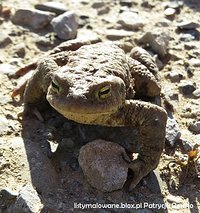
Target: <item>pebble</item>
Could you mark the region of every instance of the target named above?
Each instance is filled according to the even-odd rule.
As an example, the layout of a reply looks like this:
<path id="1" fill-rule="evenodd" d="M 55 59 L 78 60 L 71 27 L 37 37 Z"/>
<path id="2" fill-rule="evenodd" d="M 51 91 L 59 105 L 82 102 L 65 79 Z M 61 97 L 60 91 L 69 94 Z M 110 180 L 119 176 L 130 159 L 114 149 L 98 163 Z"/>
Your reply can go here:
<path id="1" fill-rule="evenodd" d="M 21 25 L 28 27 L 30 27 L 35 30 L 43 29 L 44 27 L 48 25 L 55 15 L 55 14 L 50 12 L 33 9 L 20 9 L 16 11 L 12 18 L 12 21 L 14 24 Z"/>
<path id="2" fill-rule="evenodd" d="M 195 40 L 195 36 L 193 36 L 193 35 L 189 33 L 184 33 L 186 34 L 181 34 L 180 39 L 179 37 L 180 41 L 189 42 Z"/>
<path id="3" fill-rule="evenodd" d="M 119 16 L 118 22 L 123 28 L 131 30 L 136 30 L 144 26 L 145 23 L 143 18 L 137 13 L 132 12 L 128 11 L 123 11 L 125 12 L 122 12 Z"/>
<path id="4" fill-rule="evenodd" d="M 165 16 L 170 17 L 174 17 L 175 13 L 176 15 L 176 10 L 173 8 L 166 8 L 164 12 Z"/>
<path id="5" fill-rule="evenodd" d="M 119 2 L 121 6 L 123 6 L 132 7 L 133 3 L 133 2 L 132 0 L 120 0 L 120 2 Z M 135 5 L 137 3 L 135 2 L 134 2 Z"/>
<path id="6" fill-rule="evenodd" d="M 182 83 L 179 87 L 179 88 L 183 95 L 191 95 L 196 89 L 196 87 L 194 83 L 189 81 L 186 81 Z"/>
<path id="7" fill-rule="evenodd" d="M 51 23 L 55 32 L 60 39 L 66 40 L 73 39 L 75 38 L 77 34 L 78 22 L 78 16 L 72 11 L 68 11 L 52 19 Z"/>
<path id="8" fill-rule="evenodd" d="M 183 75 L 176 71 L 172 71 L 167 75 L 169 79 L 173 82 L 179 82 L 183 77 Z"/>
<path id="9" fill-rule="evenodd" d="M 150 32 L 145 33 L 139 40 L 138 39 L 139 43 L 149 44 L 154 51 L 162 57 L 163 57 L 167 54 L 168 50 L 169 41 L 170 37 L 166 34 L 165 33 L 157 34 L 153 34 Z"/>
<path id="10" fill-rule="evenodd" d="M 11 43 L 12 43 L 12 41 L 10 37 L 6 34 L 2 32 L 0 32 L 0 48 L 1 48 L 5 47 Z"/>
<path id="11" fill-rule="evenodd" d="M 36 4 L 35 7 L 36 9 L 46 11 L 53 12 L 57 14 L 58 15 L 59 15 L 67 11 L 67 9 L 66 5 L 60 2 L 57 2 L 54 1 L 50 2 L 45 2 L 41 4 Z"/>
<path id="12" fill-rule="evenodd" d="M 101 8 L 105 6 L 105 2 L 101 0 L 96 0 L 91 6 L 91 7 L 96 9 Z"/>
<path id="13" fill-rule="evenodd" d="M 197 90 L 194 90 L 192 94 L 197 98 L 200 98 L 200 89 L 195 89 Z"/>
<path id="14" fill-rule="evenodd" d="M 18 55 L 16 56 L 23 58 L 24 57 L 26 52 L 25 51 L 26 47 L 24 43 L 20 43 L 20 44 L 15 45 L 13 48 L 14 53 Z"/>
<path id="15" fill-rule="evenodd" d="M 9 123 L 7 119 L 5 119 L 7 118 L 1 115 L 0 116 L 0 135 L 2 135 L 8 128 Z"/>
<path id="16" fill-rule="evenodd" d="M 192 145 L 189 141 L 183 139 L 179 141 L 181 142 L 181 143 L 185 152 L 187 153 L 192 150 L 193 146 Z"/>
<path id="17" fill-rule="evenodd" d="M 113 40 L 117 40 L 125 37 L 129 37 L 134 35 L 134 33 L 129 31 L 121 30 L 109 29 L 105 31 L 105 34 L 108 39 Z"/>
<path id="18" fill-rule="evenodd" d="M 189 63 L 191 66 L 198 67 L 200 66 L 200 59 L 192 58 L 189 60 Z"/>
<path id="19" fill-rule="evenodd" d="M 175 142 L 180 138 L 181 134 L 178 124 L 175 119 L 172 115 L 169 115 L 167 120 L 166 131 L 166 137 L 165 135 L 166 143 L 167 143 L 171 146 L 174 146 Z"/>
<path id="20" fill-rule="evenodd" d="M 105 192 L 109 192 L 120 189 L 122 188 L 127 178 L 128 165 L 122 157 L 123 152 L 125 155 L 125 149 L 118 144 L 111 142 L 100 140 L 97 140 L 90 142 L 84 146 L 80 150 L 79 157 L 78 159 L 80 167 L 81 167 L 86 178 L 91 185 L 101 191 Z"/>
<path id="21" fill-rule="evenodd" d="M 177 24 L 177 27 L 180 29 L 188 30 L 193 29 L 199 28 L 200 26 L 200 24 L 192 21 L 184 21 L 182 22 Z"/>
<path id="22" fill-rule="evenodd" d="M 191 123 L 190 123 L 188 127 L 189 129 L 190 130 L 195 132 L 196 133 L 200 132 L 200 121 L 195 121 Z"/>
<path id="23" fill-rule="evenodd" d="M 97 10 L 97 14 L 99 15 L 103 15 L 108 13 L 110 10 L 111 9 L 107 6 L 100 8 Z"/>
<path id="24" fill-rule="evenodd" d="M 0 74 L 5 74 L 9 76 L 13 76 L 16 72 L 16 69 L 14 68 L 15 67 L 9 64 L 3 63 L 5 64 L 0 64 Z"/>
<path id="25" fill-rule="evenodd" d="M 23 186 L 19 193 L 19 194 L 17 197 L 17 199 L 14 205 L 12 205 L 9 209 L 8 207 L 8 212 L 41 212 L 42 208 L 43 208 L 43 204 L 42 204 L 40 199 L 36 191 L 33 187 L 32 185 L 28 184 L 24 186 Z"/>

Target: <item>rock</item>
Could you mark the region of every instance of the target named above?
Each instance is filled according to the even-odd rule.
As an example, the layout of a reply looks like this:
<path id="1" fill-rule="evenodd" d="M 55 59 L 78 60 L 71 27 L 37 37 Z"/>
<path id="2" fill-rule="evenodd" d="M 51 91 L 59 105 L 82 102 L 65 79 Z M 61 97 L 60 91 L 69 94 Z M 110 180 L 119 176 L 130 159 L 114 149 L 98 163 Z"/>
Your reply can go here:
<path id="1" fill-rule="evenodd" d="M 73 140 L 70 138 L 63 138 L 61 142 L 61 144 L 64 144 L 62 145 L 68 148 L 68 149 L 72 149 L 75 145 Z"/>
<path id="2" fill-rule="evenodd" d="M 1 135 L 6 131 L 8 130 L 8 126 L 9 122 L 8 122 L 7 118 L 1 115 L 0 116 L 0 135 Z"/>
<path id="3" fill-rule="evenodd" d="M 132 7 L 133 3 L 133 1 L 131 0 L 120 0 L 120 2 L 119 2 L 121 6 L 123 6 Z M 136 4 L 135 1 L 134 4 Z"/>
<path id="4" fill-rule="evenodd" d="M 9 76 L 13 76 L 15 74 L 16 70 L 12 65 L 8 64 L 0 64 L 0 73 L 1 73 L 5 74 Z"/>
<path id="5" fill-rule="evenodd" d="M 176 13 L 176 10 L 173 8 L 166 8 L 164 12 L 165 16 L 170 17 L 174 17 Z"/>
<path id="6" fill-rule="evenodd" d="M 192 150 L 193 146 L 192 145 L 189 141 L 183 139 L 179 141 L 181 142 L 181 143 L 185 152 L 187 153 Z"/>
<path id="7" fill-rule="evenodd" d="M 100 15 L 107 14 L 110 10 L 111 9 L 107 6 L 100 8 L 97 10 L 97 14 Z"/>
<path id="8" fill-rule="evenodd" d="M 183 77 L 183 75 L 176 71 L 172 71 L 167 75 L 169 79 L 173 82 L 179 82 Z"/>
<path id="9" fill-rule="evenodd" d="M 192 58 L 189 60 L 189 63 L 191 66 L 198 67 L 200 66 L 200 59 Z"/>
<path id="10" fill-rule="evenodd" d="M 75 38 L 77 34 L 78 22 L 78 16 L 72 11 L 68 11 L 70 12 L 66 12 L 54 18 L 51 22 L 51 23 L 53 27 L 55 32 L 60 39 L 66 40 L 73 39 Z"/>
<path id="11" fill-rule="evenodd" d="M 191 123 L 190 123 L 188 128 L 190 129 L 188 130 L 194 131 L 196 133 L 200 132 L 200 121 L 195 121 Z"/>
<path id="12" fill-rule="evenodd" d="M 192 94 L 197 98 L 200 98 L 200 89 L 195 89 L 197 90 L 194 90 Z"/>
<path id="13" fill-rule="evenodd" d="M 44 27 L 48 25 L 55 15 L 54 13 L 39 10 L 31 9 L 20 9 L 16 11 L 12 18 L 12 22 L 15 24 L 24 26 L 29 27 L 30 27 L 35 30 L 43 29 Z"/>
<path id="14" fill-rule="evenodd" d="M 10 37 L 6 34 L 2 32 L 0 32 L 0 48 L 4 48 L 5 47 L 11 43 L 12 43 L 12 41 Z"/>
<path id="15" fill-rule="evenodd" d="M 6 208 L 12 204 L 15 203 L 17 197 L 17 193 L 16 193 L 12 191 L 8 188 L 4 188 L 6 189 L 2 189 L 0 192 L 0 207 Z"/>
<path id="16" fill-rule="evenodd" d="M 150 32 L 148 32 L 144 34 L 138 41 L 140 43 L 149 44 L 154 51 L 162 57 L 163 57 L 167 54 L 169 41 L 169 37 L 168 35 L 164 33 L 159 34 L 155 35 L 157 34 L 153 34 Z"/>
<path id="17" fill-rule="evenodd" d="M 184 21 L 182 22 L 177 24 L 177 27 L 180 29 L 188 30 L 193 29 L 199 28 L 200 26 L 200 24 L 192 21 Z"/>
<path id="18" fill-rule="evenodd" d="M 191 95 L 196 89 L 196 87 L 194 83 L 189 81 L 186 81 L 182 83 L 179 87 L 179 88 L 183 95 Z"/>
<path id="19" fill-rule="evenodd" d="M 81 167 L 86 178 L 91 185 L 101 191 L 105 192 L 109 192 L 120 189 L 122 188 L 127 178 L 128 167 L 126 161 L 122 158 L 122 154 L 126 154 L 124 148 L 119 145 L 115 143 L 110 142 L 101 140 L 96 140 L 87 144 L 81 148 L 78 160 Z"/>
<path id="20" fill-rule="evenodd" d="M 122 30 L 108 29 L 110 30 L 106 30 L 105 33 L 106 37 L 111 40 L 117 40 L 122 38 L 127 37 L 133 36 L 134 33 L 129 31 Z"/>
<path id="21" fill-rule="evenodd" d="M 42 207 L 43 209 L 43 204 L 42 204 L 40 199 L 36 191 L 32 186 L 33 185 L 28 184 L 24 186 L 20 191 L 16 201 L 9 209 L 8 207 L 8 212 L 24 212 L 28 213 L 37 212 L 41 212 Z"/>
<path id="22" fill-rule="evenodd" d="M 182 197 L 178 196 L 176 196 L 169 194 L 171 195 L 167 195 L 167 197 L 166 197 L 168 202 L 173 203 L 180 204 L 184 202 Z"/>
<path id="23" fill-rule="evenodd" d="M 142 17 L 137 13 L 132 12 L 128 11 L 126 11 L 122 12 L 119 16 L 119 18 L 118 22 L 123 28 L 131 30 L 136 30 L 144 26 L 144 21 Z"/>
<path id="24" fill-rule="evenodd" d="M 19 57 L 23 58 L 25 55 L 25 51 L 26 47 L 24 43 L 21 43 L 16 45 L 13 47 L 14 52 L 17 54 L 18 58 Z"/>
<path id="25" fill-rule="evenodd" d="M 52 12 L 57 14 L 58 15 L 59 15 L 67 11 L 67 9 L 66 5 L 60 2 L 57 2 L 54 1 L 50 2 L 45 2 L 41 4 L 36 4 L 35 7 L 36 9 L 46 11 Z"/>
<path id="26" fill-rule="evenodd" d="M 189 33 L 184 33 L 186 34 L 181 34 L 180 39 L 180 41 L 189 42 L 195 40 L 195 36 Z"/>
<path id="27" fill-rule="evenodd" d="M 96 9 L 101 8 L 105 6 L 105 2 L 104 2 L 101 0 L 95 0 L 94 4 L 93 2 L 91 6 L 91 7 Z"/>
<path id="28" fill-rule="evenodd" d="M 171 146 L 174 146 L 175 142 L 180 138 L 181 134 L 178 124 L 175 119 L 171 114 L 169 117 L 168 115 L 166 130 L 166 134 L 165 138 L 167 143 Z"/>

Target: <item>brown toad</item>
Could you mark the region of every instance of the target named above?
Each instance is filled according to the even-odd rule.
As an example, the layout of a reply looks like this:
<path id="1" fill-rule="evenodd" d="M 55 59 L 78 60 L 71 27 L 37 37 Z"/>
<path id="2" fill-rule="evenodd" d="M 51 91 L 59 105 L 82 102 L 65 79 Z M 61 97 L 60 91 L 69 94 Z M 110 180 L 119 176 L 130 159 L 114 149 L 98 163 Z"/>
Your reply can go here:
<path id="1" fill-rule="evenodd" d="M 160 92 L 160 87 L 157 80 L 157 68 L 150 55 L 144 50 L 138 47 L 134 48 L 128 57 L 123 50 L 116 45 L 111 43 L 101 43 L 82 45 L 85 42 L 67 42 L 62 44 L 55 49 L 47 56 L 37 62 L 37 68 L 31 79 L 27 83 L 24 94 L 24 101 L 27 106 L 38 104 L 44 99 L 47 99 L 51 106 L 68 119 L 81 123 L 115 127 L 126 126 L 137 128 L 140 147 L 138 158 L 129 164 L 134 173 L 134 177 L 130 189 L 134 188 L 144 176 L 157 167 L 163 148 L 165 137 L 165 130 L 167 117 L 165 110 L 158 106 L 151 103 L 133 99 L 135 94 L 143 96 L 152 97 L 159 96 Z M 31 66 L 27 66 L 23 71 L 32 67 L 36 67 L 33 63 Z"/>

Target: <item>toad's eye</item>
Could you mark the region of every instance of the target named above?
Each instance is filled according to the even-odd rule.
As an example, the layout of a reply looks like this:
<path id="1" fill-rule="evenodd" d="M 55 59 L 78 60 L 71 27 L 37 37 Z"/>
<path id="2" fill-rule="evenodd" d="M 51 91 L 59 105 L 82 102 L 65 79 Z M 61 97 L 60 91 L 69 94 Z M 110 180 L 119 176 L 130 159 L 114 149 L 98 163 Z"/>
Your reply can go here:
<path id="1" fill-rule="evenodd" d="M 110 85 L 109 85 L 102 87 L 97 93 L 97 97 L 99 100 L 103 100 L 109 97 L 111 93 L 111 90 Z"/>
<path id="2" fill-rule="evenodd" d="M 52 80 L 51 87 L 52 85 L 52 90 L 57 93 L 61 92 L 60 91 L 60 87 L 57 82 L 53 81 Z"/>

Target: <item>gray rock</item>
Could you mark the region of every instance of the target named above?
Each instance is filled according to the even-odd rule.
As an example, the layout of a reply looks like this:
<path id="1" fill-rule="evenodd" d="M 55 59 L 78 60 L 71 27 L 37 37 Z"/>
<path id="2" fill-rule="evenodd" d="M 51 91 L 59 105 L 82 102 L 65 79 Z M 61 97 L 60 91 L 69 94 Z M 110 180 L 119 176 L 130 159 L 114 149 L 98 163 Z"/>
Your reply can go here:
<path id="1" fill-rule="evenodd" d="M 169 117 L 168 115 L 166 130 L 166 134 L 165 138 L 167 143 L 172 146 L 174 146 L 174 145 L 177 139 L 178 140 L 180 138 L 181 134 L 178 124 L 175 119 L 171 114 Z"/>
<path id="2" fill-rule="evenodd" d="M 183 75 L 176 71 L 172 71 L 168 74 L 168 78 L 173 82 L 179 82 L 183 77 Z"/>
<path id="3" fill-rule="evenodd" d="M 0 64 L 0 73 L 5 74 L 9 76 L 13 76 L 15 74 L 16 70 L 12 65 L 8 64 Z"/>
<path id="4" fill-rule="evenodd" d="M 101 191 L 105 192 L 109 192 L 120 189 L 122 188 L 127 178 L 128 167 L 127 162 L 123 159 L 122 154 L 126 155 L 124 148 L 119 145 L 115 143 L 110 142 L 101 140 L 96 140 L 87 144 L 81 148 L 78 160 L 81 167 L 85 176 L 90 184 Z"/>
<path id="5" fill-rule="evenodd" d="M 73 39 L 75 38 L 77 34 L 78 22 L 78 16 L 72 11 L 68 11 L 70 12 L 66 12 L 54 18 L 51 22 L 51 23 L 53 27 L 55 32 L 60 39 L 66 40 Z"/>
<path id="6" fill-rule="evenodd" d="M 129 31 L 121 30 L 109 29 L 105 31 L 105 34 L 108 39 L 113 40 L 117 40 L 125 37 L 129 37 L 134 35 L 134 33 Z"/>
<path id="7" fill-rule="evenodd" d="M 4 133 L 4 132 L 8 130 L 8 126 L 9 122 L 8 122 L 7 118 L 1 115 L 0 116 L 0 135 Z"/>
<path id="8" fill-rule="evenodd" d="M 153 34 L 150 32 L 145 33 L 139 40 L 138 39 L 139 43 L 149 44 L 154 51 L 162 57 L 163 57 L 167 54 L 169 42 L 169 38 L 170 39 L 168 35 L 164 33 L 158 34 Z"/>
<path id="9" fill-rule="evenodd" d="M 26 47 L 24 43 L 19 43 L 21 44 L 18 44 L 13 47 L 15 54 L 17 54 L 17 56 L 23 58 L 24 57 L 26 52 L 25 51 Z"/>
<path id="10" fill-rule="evenodd" d="M 57 2 L 54 1 L 50 2 L 45 2 L 41 4 L 36 4 L 35 7 L 36 9 L 46 11 L 53 12 L 57 14 L 58 15 L 59 15 L 67 11 L 67 9 L 66 5 L 60 2 Z"/>
<path id="11" fill-rule="evenodd" d="M 21 25 L 28 27 L 30 27 L 35 30 L 43 29 L 44 27 L 48 25 L 55 15 L 55 13 L 53 13 L 45 11 L 38 10 L 32 9 L 20 9 L 16 11 L 12 18 L 12 21 L 14 24 Z"/>
<path id="12" fill-rule="evenodd" d="M 193 91 L 193 95 L 197 98 L 200 98 L 200 89 L 197 89 Z"/>
<path id="13" fill-rule="evenodd" d="M 28 184 L 24 186 L 19 193 L 19 194 L 16 201 L 8 210 L 9 213 L 14 212 L 23 212 L 30 213 L 37 212 L 41 212 L 42 207 L 43 209 L 43 204 L 42 204 L 40 199 L 36 191 L 32 186 L 33 185 Z"/>
<path id="14" fill-rule="evenodd" d="M 173 8 L 169 8 L 171 7 L 167 8 L 166 8 L 164 12 L 165 16 L 170 17 L 174 17 L 176 13 L 176 10 Z"/>
<path id="15" fill-rule="evenodd" d="M 97 9 L 105 6 L 105 2 L 101 0 L 95 0 L 94 4 L 93 2 L 91 6 L 91 7 Z"/>
<path id="16" fill-rule="evenodd" d="M 194 83 L 189 81 L 186 81 L 182 83 L 179 87 L 179 88 L 182 93 L 182 94 L 187 95 L 191 95 L 196 89 L 196 87 Z"/>
<path id="17" fill-rule="evenodd" d="M 184 21 L 182 22 L 177 24 L 177 27 L 180 29 L 188 30 L 192 29 L 196 29 L 196 28 L 200 27 L 200 24 L 192 21 Z"/>
<path id="18" fill-rule="evenodd" d="M 107 14 L 110 10 L 111 9 L 107 6 L 100 8 L 97 10 L 97 14 L 100 15 Z"/>
<path id="19" fill-rule="evenodd" d="M 200 59 L 192 58 L 189 60 L 189 64 L 192 66 L 199 67 L 200 65 Z"/>
<path id="20" fill-rule="evenodd" d="M 121 6 L 125 6 L 130 7 L 133 5 L 133 1 L 131 0 L 120 0 L 120 2 L 119 2 Z M 135 1 L 134 4 L 137 4 Z"/>
<path id="21" fill-rule="evenodd" d="M 189 42 L 195 40 L 195 36 L 193 36 L 193 35 L 189 33 L 184 33 L 186 34 L 181 34 L 180 39 L 180 41 Z"/>
<path id="22" fill-rule="evenodd" d="M 119 18 L 118 23 L 124 28 L 132 30 L 136 30 L 144 26 L 144 19 L 137 13 L 132 12 L 128 11 L 126 11 L 122 12 L 119 16 Z"/>
<path id="23" fill-rule="evenodd" d="M 194 131 L 196 133 L 200 132 L 200 121 L 195 121 L 191 123 L 190 123 L 188 128 L 190 129 L 188 130 Z"/>
<path id="24" fill-rule="evenodd" d="M 187 152 L 187 153 L 192 150 L 193 146 L 192 145 L 189 141 L 183 139 L 179 141 L 181 142 L 181 143 L 185 152 Z"/>
<path id="25" fill-rule="evenodd" d="M 10 37 L 6 34 L 2 32 L 0 32 L 0 48 L 2 48 L 10 44 L 11 42 L 12 44 L 12 41 Z"/>

